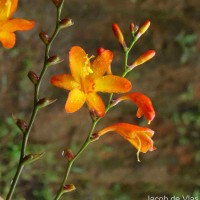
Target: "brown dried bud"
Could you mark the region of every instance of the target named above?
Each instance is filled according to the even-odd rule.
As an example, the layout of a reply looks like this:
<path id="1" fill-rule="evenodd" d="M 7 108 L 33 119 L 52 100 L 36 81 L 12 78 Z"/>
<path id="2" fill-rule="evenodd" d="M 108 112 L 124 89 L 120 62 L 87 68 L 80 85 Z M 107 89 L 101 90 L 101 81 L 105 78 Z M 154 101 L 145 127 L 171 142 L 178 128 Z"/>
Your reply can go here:
<path id="1" fill-rule="evenodd" d="M 58 8 L 61 4 L 62 0 L 52 0 L 52 1 Z"/>
<path id="2" fill-rule="evenodd" d="M 44 42 L 43 43 L 47 45 L 49 43 L 50 39 L 50 38 L 48 34 L 45 32 L 43 31 L 39 33 L 39 35 L 40 39 Z"/>
<path id="3" fill-rule="evenodd" d="M 35 72 L 31 71 L 29 71 L 27 77 L 28 75 L 28 77 L 34 85 L 36 85 L 39 79 L 39 78 L 36 74 Z"/>
<path id="4" fill-rule="evenodd" d="M 28 126 L 25 121 L 21 120 L 22 119 L 17 119 L 16 124 L 23 133 L 25 132 L 28 127 Z"/>
<path id="5" fill-rule="evenodd" d="M 133 33 L 135 32 L 135 27 L 134 23 L 131 23 L 130 26 L 130 32 Z"/>
<path id="6" fill-rule="evenodd" d="M 20 119 L 19 120 L 16 116 L 12 115 L 12 117 L 16 124 L 19 129 L 24 133 L 28 127 L 28 126 L 24 120 Z"/>
<path id="7" fill-rule="evenodd" d="M 90 138 L 90 141 L 93 142 L 99 139 L 99 137 L 98 133 L 93 133 Z"/>
<path id="8" fill-rule="evenodd" d="M 28 164 L 33 162 L 37 160 L 42 157 L 45 153 L 44 151 L 43 153 L 37 154 L 30 154 L 24 157 L 23 162 L 23 164 Z"/>
<path id="9" fill-rule="evenodd" d="M 37 103 L 38 108 L 42 108 L 50 105 L 56 101 L 57 99 L 41 98 L 43 99 L 40 99 Z"/>
<path id="10" fill-rule="evenodd" d="M 55 55 L 50 57 L 49 57 L 47 61 L 47 65 L 50 66 L 58 64 L 62 62 L 64 60 L 62 59 L 61 61 L 60 57 L 59 57 Z"/>
<path id="11" fill-rule="evenodd" d="M 59 22 L 59 27 L 62 28 L 66 28 L 73 25 L 74 24 L 71 19 L 67 18 L 63 19 Z"/>
<path id="12" fill-rule="evenodd" d="M 70 192 L 76 189 L 76 187 L 72 184 L 68 184 L 64 186 L 63 189 L 64 194 L 65 193 Z"/>
<path id="13" fill-rule="evenodd" d="M 74 159 L 74 157 L 75 157 L 73 152 L 69 149 L 65 149 L 64 151 L 63 149 L 62 156 L 65 157 L 70 161 Z"/>

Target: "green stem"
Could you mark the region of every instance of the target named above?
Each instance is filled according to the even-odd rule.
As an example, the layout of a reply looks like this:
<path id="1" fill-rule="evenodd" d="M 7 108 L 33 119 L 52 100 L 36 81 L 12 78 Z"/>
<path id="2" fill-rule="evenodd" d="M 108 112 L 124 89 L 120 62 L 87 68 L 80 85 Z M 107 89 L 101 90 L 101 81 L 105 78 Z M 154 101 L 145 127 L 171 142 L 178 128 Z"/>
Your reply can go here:
<path id="1" fill-rule="evenodd" d="M 58 192 L 54 200 L 59 200 L 61 196 L 65 193 L 65 189 L 64 187 L 66 183 L 71 169 L 73 164 L 75 161 L 87 147 L 91 142 L 91 137 L 97 124 L 98 124 L 101 119 L 100 117 L 94 120 L 93 121 L 91 128 L 89 132 L 88 136 L 78 152 L 72 160 L 68 161 L 67 167 L 65 173 L 62 183 Z M 122 75 L 122 77 L 125 77 L 129 71 L 128 66 L 128 60 L 129 54 L 134 45 L 137 40 L 133 37 L 132 43 L 131 43 L 130 47 L 124 50 L 125 57 L 124 66 L 124 71 Z M 111 93 L 108 100 L 106 108 L 106 113 L 113 107 L 111 103 L 113 97 L 113 93 Z"/>
<path id="2" fill-rule="evenodd" d="M 81 147 L 80 149 L 73 159 L 69 161 L 67 166 L 63 180 L 59 190 L 54 200 L 59 200 L 63 193 L 64 195 L 65 191 L 64 187 L 67 180 L 72 166 L 75 161 L 82 153 L 88 146 L 91 142 L 92 141 L 91 137 L 94 131 L 96 126 L 99 122 L 102 119 L 99 117 L 94 120 L 93 120 L 91 128 L 87 137 L 84 143 Z M 113 94 L 114 93 L 111 93 L 106 108 L 106 113 L 112 108 L 111 103 L 112 98 Z"/>
<path id="3" fill-rule="evenodd" d="M 69 175 L 69 173 L 74 162 L 81 154 L 87 147 L 91 142 L 91 136 L 96 126 L 100 119 L 101 118 L 97 118 L 97 119 L 93 121 L 92 125 L 87 138 L 82 146 L 78 152 L 73 159 L 69 161 L 67 166 L 65 174 L 61 185 L 56 197 L 55 196 L 55 200 L 61 199 L 60 198 L 65 191 L 64 192 L 64 187 L 66 182 Z"/>
<path id="4" fill-rule="evenodd" d="M 62 0 L 61 4 L 57 9 L 56 26 L 54 31 L 49 42 L 46 46 L 45 49 L 44 62 L 42 70 L 40 74 L 39 79 L 36 85 L 35 84 L 34 97 L 34 103 L 32 112 L 28 126 L 28 127 L 24 133 L 22 143 L 20 157 L 18 165 L 17 170 L 11 184 L 9 192 L 6 198 L 6 200 L 11 200 L 15 189 L 24 166 L 24 164 L 23 162 L 26 155 L 26 150 L 29 136 L 34 122 L 38 111 L 38 108 L 37 103 L 39 99 L 39 93 L 42 80 L 48 67 L 48 64 L 49 52 L 51 48 L 51 46 L 53 42 L 60 30 L 59 26 L 60 18 L 61 13 L 64 2 L 64 0 Z"/>

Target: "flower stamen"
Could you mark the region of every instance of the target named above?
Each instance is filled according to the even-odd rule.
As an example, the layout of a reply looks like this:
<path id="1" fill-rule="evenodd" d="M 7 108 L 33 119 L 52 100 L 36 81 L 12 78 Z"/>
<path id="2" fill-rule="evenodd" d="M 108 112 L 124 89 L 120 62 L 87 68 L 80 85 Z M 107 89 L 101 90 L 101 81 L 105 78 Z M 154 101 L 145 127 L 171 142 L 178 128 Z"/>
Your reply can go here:
<path id="1" fill-rule="evenodd" d="M 90 66 L 90 60 L 96 56 L 93 55 L 89 57 L 88 58 L 88 54 L 83 58 L 86 58 L 86 60 L 84 64 L 83 71 L 83 75 L 84 77 L 88 75 L 93 73 L 93 71 Z"/>
<path id="2" fill-rule="evenodd" d="M 141 141 L 139 137 L 137 136 L 135 137 L 138 139 L 139 145 L 137 153 L 136 152 L 137 157 L 137 161 L 140 162 L 141 162 L 139 156 L 141 148 Z"/>

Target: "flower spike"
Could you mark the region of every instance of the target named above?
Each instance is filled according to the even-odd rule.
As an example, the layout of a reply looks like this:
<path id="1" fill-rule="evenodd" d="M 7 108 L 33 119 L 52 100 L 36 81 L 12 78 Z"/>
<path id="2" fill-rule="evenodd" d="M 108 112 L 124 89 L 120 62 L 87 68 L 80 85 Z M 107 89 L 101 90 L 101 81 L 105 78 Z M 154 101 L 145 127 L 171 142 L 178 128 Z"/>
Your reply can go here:
<path id="1" fill-rule="evenodd" d="M 130 100 L 138 106 L 138 109 L 136 115 L 138 118 L 142 117 L 143 114 L 147 120 L 149 125 L 154 118 L 155 116 L 155 111 L 152 104 L 151 100 L 148 97 L 141 93 L 137 92 L 132 92 L 134 93 L 129 93 L 131 94 L 124 95 L 113 101 L 113 105 L 115 105 L 124 100 Z"/>
<path id="2" fill-rule="evenodd" d="M 113 131 L 119 134 L 125 139 L 129 141 L 138 151 L 137 154 L 137 158 L 139 162 L 139 154 L 140 152 L 145 153 L 148 151 L 152 151 L 156 149 L 155 148 L 153 145 L 153 140 L 150 138 L 154 135 L 154 131 L 148 128 L 144 127 L 142 127 L 126 123 L 118 123 L 107 127 L 103 129 L 97 133 L 99 137 L 105 134 L 105 133 Z"/>
<path id="3" fill-rule="evenodd" d="M 0 41 L 2 44 L 4 48 L 12 48 L 15 44 L 16 40 L 15 31 L 26 31 L 32 29 L 34 26 L 34 21 L 30 21 L 22 19 L 12 19 L 12 17 L 16 10 L 18 5 L 18 0 L 0 0 Z"/>

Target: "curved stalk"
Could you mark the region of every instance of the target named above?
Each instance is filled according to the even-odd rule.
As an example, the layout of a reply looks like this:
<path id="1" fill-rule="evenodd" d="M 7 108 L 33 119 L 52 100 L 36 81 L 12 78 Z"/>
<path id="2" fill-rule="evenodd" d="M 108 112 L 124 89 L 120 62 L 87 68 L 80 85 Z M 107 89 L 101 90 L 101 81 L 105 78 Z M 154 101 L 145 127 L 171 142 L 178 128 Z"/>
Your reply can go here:
<path id="1" fill-rule="evenodd" d="M 24 159 L 26 155 L 26 149 L 28 140 L 32 127 L 33 124 L 35 120 L 35 118 L 39 109 L 38 105 L 40 86 L 43 78 L 48 67 L 48 64 L 49 52 L 51 48 L 51 46 L 53 42 L 60 30 L 59 24 L 60 20 L 60 17 L 64 1 L 65 0 L 62 0 L 60 6 L 57 7 L 56 27 L 48 43 L 47 45 L 46 43 L 45 49 L 44 62 L 42 70 L 40 74 L 38 82 L 36 83 L 34 93 L 33 108 L 32 112 L 28 126 L 26 130 L 23 134 L 23 137 L 21 150 L 20 157 L 18 165 L 17 170 L 11 184 L 9 192 L 6 198 L 6 200 L 11 200 L 16 186 L 18 182 L 20 176 L 22 172 L 24 165 Z"/>

